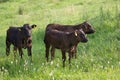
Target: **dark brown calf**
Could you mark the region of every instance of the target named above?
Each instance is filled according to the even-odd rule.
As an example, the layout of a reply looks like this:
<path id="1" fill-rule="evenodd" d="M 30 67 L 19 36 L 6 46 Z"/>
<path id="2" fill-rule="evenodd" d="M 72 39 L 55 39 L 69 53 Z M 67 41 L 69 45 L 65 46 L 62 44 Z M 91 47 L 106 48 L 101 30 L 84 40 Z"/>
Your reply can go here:
<path id="1" fill-rule="evenodd" d="M 28 56 L 32 56 L 31 47 L 32 49 L 32 38 L 31 33 L 32 35 L 32 29 L 37 26 L 34 24 L 30 26 L 29 24 L 25 24 L 21 27 L 9 27 L 8 31 L 7 29 L 6 40 L 6 55 L 8 56 L 10 53 L 10 45 L 13 44 L 14 48 L 14 56 L 16 56 L 17 48 L 22 59 L 22 57 L 23 53 L 22 48 L 27 48 L 28 52 Z"/>
<path id="2" fill-rule="evenodd" d="M 87 22 L 83 22 L 83 23 L 76 25 L 68 25 L 54 24 L 48 24 L 46 28 L 46 31 L 53 29 L 62 31 L 71 32 L 75 31 L 77 28 L 77 30 L 82 29 L 83 30 L 85 34 L 90 34 L 95 32 L 95 31 L 91 25 Z"/>
<path id="3" fill-rule="evenodd" d="M 64 53 L 68 52 L 69 54 L 69 64 L 70 62 L 71 56 L 73 47 L 79 43 L 80 42 L 87 42 L 88 41 L 86 37 L 85 36 L 84 32 L 81 30 L 76 30 L 73 32 L 64 32 L 56 30 L 48 30 L 47 32 L 46 30 L 45 40 L 44 41 L 46 49 L 46 58 L 48 62 L 49 53 L 49 49 L 51 45 L 53 49 L 54 48 L 61 49 L 62 54 L 63 66 L 64 67 L 65 66 L 66 54 Z"/>
<path id="4" fill-rule="evenodd" d="M 82 29 L 83 30 L 85 34 L 91 34 L 95 32 L 95 31 L 91 25 L 87 22 L 86 21 L 82 23 L 77 25 L 67 25 L 53 24 L 48 24 L 46 28 L 46 32 L 49 30 L 54 30 L 52 29 L 56 30 L 68 32 L 72 32 L 76 30 L 77 28 L 77 30 Z M 74 49 L 72 56 L 72 57 L 75 56 L 76 58 L 77 49 L 76 51 L 77 45 L 75 45 L 73 49 Z M 51 48 L 51 53 L 52 53 L 51 57 L 53 58 L 55 54 L 54 55 L 55 51 L 55 48 Z M 46 35 L 46 34 L 45 33 L 45 35 Z"/>

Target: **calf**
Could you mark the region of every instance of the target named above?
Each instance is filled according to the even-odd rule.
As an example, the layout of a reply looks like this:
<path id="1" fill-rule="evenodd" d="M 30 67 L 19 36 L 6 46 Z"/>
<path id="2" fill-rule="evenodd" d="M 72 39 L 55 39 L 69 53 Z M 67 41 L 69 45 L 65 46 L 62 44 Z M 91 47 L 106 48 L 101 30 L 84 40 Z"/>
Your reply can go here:
<path id="1" fill-rule="evenodd" d="M 83 30 L 85 34 L 90 34 L 95 32 L 95 31 L 89 23 L 85 21 L 85 22 L 82 23 L 77 25 L 67 25 L 53 24 L 48 24 L 46 28 L 46 31 L 53 29 L 59 30 L 62 31 L 71 32 L 76 30 L 77 28 L 77 30 L 82 29 Z"/>
<path id="2" fill-rule="evenodd" d="M 47 32 L 46 30 L 45 40 L 44 41 L 46 48 L 46 58 L 48 62 L 49 53 L 49 49 L 51 45 L 53 49 L 54 48 L 61 49 L 62 54 L 63 66 L 64 68 L 65 64 L 66 57 L 65 53 L 68 52 L 69 54 L 69 62 L 70 64 L 71 55 L 73 51 L 72 51 L 74 46 L 78 44 L 80 42 L 87 42 L 88 41 L 86 37 L 85 36 L 84 32 L 81 30 L 76 30 L 72 32 L 64 32 L 56 30 L 48 30 Z"/>
<path id="3" fill-rule="evenodd" d="M 25 24 L 21 27 L 11 27 L 13 26 L 9 27 L 8 31 L 7 29 L 6 40 L 6 55 L 8 56 L 10 53 L 10 45 L 13 44 L 14 48 L 14 56 L 16 56 L 17 48 L 19 52 L 19 54 L 21 57 L 22 58 L 23 53 L 22 48 L 27 48 L 28 53 L 29 54 L 27 55 L 32 57 L 32 51 L 31 53 L 32 43 L 32 38 L 31 33 L 32 35 L 32 29 L 37 26 L 34 24 L 30 26 L 29 24 Z"/>
<path id="4" fill-rule="evenodd" d="M 83 30 L 85 34 L 91 34 L 95 32 L 95 31 L 89 23 L 85 21 L 85 22 L 82 23 L 77 25 L 67 25 L 53 24 L 48 24 L 46 28 L 46 32 L 49 30 L 53 30 L 53 29 L 66 32 L 72 32 L 76 30 L 77 28 L 77 30 L 82 29 Z M 75 56 L 75 59 L 76 57 L 77 49 L 76 51 L 77 45 L 75 45 L 73 49 L 74 49 L 74 51 L 72 55 L 72 57 Z M 51 53 L 52 53 L 51 57 L 54 58 L 55 48 L 51 48 Z M 46 35 L 46 34 L 45 33 L 45 35 Z"/>

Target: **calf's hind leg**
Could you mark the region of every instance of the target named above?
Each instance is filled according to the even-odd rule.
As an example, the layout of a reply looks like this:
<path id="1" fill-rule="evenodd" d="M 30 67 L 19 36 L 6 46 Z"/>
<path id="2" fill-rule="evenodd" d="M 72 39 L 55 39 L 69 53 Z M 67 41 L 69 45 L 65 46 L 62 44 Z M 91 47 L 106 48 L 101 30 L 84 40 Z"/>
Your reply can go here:
<path id="1" fill-rule="evenodd" d="M 55 55 L 55 47 L 52 46 L 51 51 L 51 60 L 53 60 Z"/>
<path id="2" fill-rule="evenodd" d="M 45 44 L 46 52 L 46 57 L 48 63 L 49 60 L 49 52 L 50 44 Z"/>
<path id="3" fill-rule="evenodd" d="M 69 54 L 69 65 L 71 68 L 71 61 L 72 53 L 71 52 L 67 53 Z M 74 54 L 74 53 L 73 52 L 73 54 Z"/>
<path id="4" fill-rule="evenodd" d="M 10 42 L 6 40 L 6 55 L 9 56 L 10 52 L 10 47 L 11 43 Z"/>
<path id="5" fill-rule="evenodd" d="M 14 59 L 15 61 L 17 51 L 17 47 L 14 46 L 13 53 L 14 51 Z"/>

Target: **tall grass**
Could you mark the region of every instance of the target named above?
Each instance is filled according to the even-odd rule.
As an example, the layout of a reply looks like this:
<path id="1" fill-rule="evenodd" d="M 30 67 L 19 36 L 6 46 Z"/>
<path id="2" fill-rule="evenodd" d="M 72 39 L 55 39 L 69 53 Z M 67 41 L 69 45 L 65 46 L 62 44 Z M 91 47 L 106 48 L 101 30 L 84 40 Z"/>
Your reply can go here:
<path id="1" fill-rule="evenodd" d="M 119 1 L 115 0 L 109 0 L 111 1 L 106 0 L 96 1 L 97 0 L 89 1 L 91 0 L 86 1 L 72 0 L 66 1 L 68 0 L 47 0 L 49 1 L 38 0 L 34 1 L 30 0 L 29 2 L 26 0 L 15 0 L 17 1 L 12 1 L 4 3 L 0 3 L 0 10 L 2 11 L 0 14 L 1 25 L 0 28 L 0 78 L 3 80 L 14 80 L 18 79 L 23 80 L 29 79 L 34 80 L 32 79 L 39 80 L 73 80 L 119 80 L 120 78 L 120 53 L 119 55 L 120 49 L 120 35 L 119 37 L 120 29 L 119 30 L 120 22 L 120 16 Z M 43 40 L 44 38 L 44 34 L 45 28 L 48 23 L 52 23 L 71 24 L 77 24 L 81 23 L 86 20 L 89 21 L 96 31 L 94 34 L 86 35 L 89 39 L 88 43 L 82 43 L 78 44 L 77 59 L 72 59 L 72 66 L 70 70 L 68 64 L 69 64 L 67 59 L 65 68 L 62 68 L 62 59 L 60 50 L 56 50 L 55 58 L 54 61 L 51 61 L 47 63 L 45 57 L 45 48 Z M 33 46 L 32 50 L 33 58 L 33 63 L 29 63 L 29 58 L 27 55 L 27 51 L 23 49 L 24 53 L 23 59 L 22 61 L 19 56 L 18 54 L 15 61 L 14 59 L 14 55 L 12 49 L 13 46 L 11 46 L 11 52 L 10 56 L 7 57 L 5 54 L 5 40 L 6 32 L 7 28 L 11 25 L 20 25 L 20 26 L 25 23 L 35 24 L 39 25 L 33 30 Z M 31 2 L 34 3 L 29 6 L 27 6 L 21 7 L 21 6 L 30 4 Z M 12 5 L 14 6 L 7 7 L 5 6 L 8 5 Z M 7 11 L 8 9 L 8 13 L 4 13 Z M 67 58 L 68 58 L 68 54 L 66 54 Z"/>

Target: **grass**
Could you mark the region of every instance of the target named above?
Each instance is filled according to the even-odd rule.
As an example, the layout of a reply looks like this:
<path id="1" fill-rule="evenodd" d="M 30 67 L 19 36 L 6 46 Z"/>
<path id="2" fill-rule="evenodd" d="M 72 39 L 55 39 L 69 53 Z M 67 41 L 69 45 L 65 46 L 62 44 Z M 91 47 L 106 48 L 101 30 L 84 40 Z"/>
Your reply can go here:
<path id="1" fill-rule="evenodd" d="M 89 80 L 119 80 L 120 78 L 120 53 L 119 55 L 120 49 L 120 35 L 119 37 L 120 29 L 120 1 L 118 0 L 80 0 L 41 0 L 8 0 L 0 0 L 0 19 L 1 23 L 0 30 L 0 79 L 3 80 L 27 80 L 25 79 L 34 80 L 32 79 L 39 80 Z M 91 23 L 95 29 L 96 33 L 86 36 L 90 39 L 89 40 L 86 44 L 80 43 L 78 47 L 78 53 L 77 59 L 72 59 L 72 65 L 71 69 L 69 69 L 68 60 L 66 62 L 66 67 L 62 69 L 62 63 L 61 54 L 60 50 L 56 50 L 55 58 L 54 61 L 51 61 L 47 63 L 45 57 L 45 47 L 43 42 L 44 34 L 45 29 L 47 24 L 51 23 L 70 24 L 77 24 L 81 23 L 86 20 Z M 33 46 L 32 50 L 33 54 L 33 61 L 32 65 L 29 61 L 29 57 L 27 56 L 27 52 L 28 51 L 24 50 L 24 56 L 22 61 L 19 56 L 18 54 L 15 61 L 14 56 L 12 51 L 13 46 L 11 46 L 11 53 L 9 57 L 8 58 L 5 54 L 5 45 L 6 31 L 10 25 L 22 26 L 24 23 L 35 24 L 39 25 L 33 31 Z"/>

